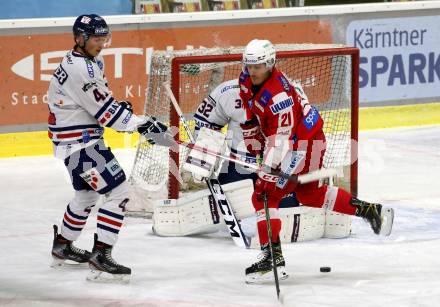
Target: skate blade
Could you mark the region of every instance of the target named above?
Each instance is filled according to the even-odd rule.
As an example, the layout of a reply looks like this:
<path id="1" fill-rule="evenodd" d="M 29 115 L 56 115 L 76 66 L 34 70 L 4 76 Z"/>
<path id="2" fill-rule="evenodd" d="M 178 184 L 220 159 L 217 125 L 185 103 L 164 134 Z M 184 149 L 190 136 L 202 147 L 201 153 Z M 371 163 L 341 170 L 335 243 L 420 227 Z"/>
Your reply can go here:
<path id="1" fill-rule="evenodd" d="M 130 281 L 131 274 L 110 274 L 110 273 L 92 269 L 88 276 L 86 278 L 87 281 L 99 283 L 111 283 L 128 284 Z"/>
<path id="2" fill-rule="evenodd" d="M 87 262 L 83 263 L 79 263 L 74 261 L 63 259 L 61 259 L 53 257 L 52 263 L 50 265 L 51 268 L 63 270 L 61 269 L 84 269 L 88 268 L 88 264 Z"/>
<path id="3" fill-rule="evenodd" d="M 245 283 L 250 284 L 262 284 L 272 282 L 274 282 L 274 275 L 272 270 L 264 274 L 255 273 L 247 275 L 246 275 L 245 279 Z M 289 276 L 286 272 L 284 267 L 278 267 L 277 269 L 278 275 L 278 279 L 280 280 L 284 280 L 288 278 Z"/>
<path id="4" fill-rule="evenodd" d="M 380 235 L 387 236 L 389 236 L 391 234 L 393 225 L 394 215 L 394 209 L 392 208 L 383 208 L 381 213 L 382 223 L 380 233 Z"/>

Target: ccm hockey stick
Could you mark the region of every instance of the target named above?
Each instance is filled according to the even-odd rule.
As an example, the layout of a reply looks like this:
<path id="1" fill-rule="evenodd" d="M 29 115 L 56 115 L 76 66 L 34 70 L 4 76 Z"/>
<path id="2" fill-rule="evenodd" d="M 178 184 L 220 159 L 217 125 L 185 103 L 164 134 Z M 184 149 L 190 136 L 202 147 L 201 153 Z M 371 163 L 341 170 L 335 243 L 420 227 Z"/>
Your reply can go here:
<path id="1" fill-rule="evenodd" d="M 267 197 L 266 193 L 264 193 L 263 196 L 263 201 L 265 213 L 267 231 L 269 240 L 269 245 L 271 256 L 273 271 L 276 290 L 277 295 L 277 299 L 280 300 L 280 291 L 278 274 L 276 262 L 274 252 L 272 240 L 272 227 L 271 227 L 269 211 Z"/>
<path id="2" fill-rule="evenodd" d="M 218 206 L 221 212 L 230 234 L 235 244 L 241 247 L 249 248 L 250 244 L 244 234 L 238 221 L 235 216 L 223 190 L 217 178 L 212 176 L 206 179 L 206 183 L 215 202 Z M 168 82 L 164 82 L 163 85 L 175 109 L 184 128 L 187 133 L 191 143 L 177 142 L 189 148 L 194 148 L 195 139 L 180 108 Z"/>

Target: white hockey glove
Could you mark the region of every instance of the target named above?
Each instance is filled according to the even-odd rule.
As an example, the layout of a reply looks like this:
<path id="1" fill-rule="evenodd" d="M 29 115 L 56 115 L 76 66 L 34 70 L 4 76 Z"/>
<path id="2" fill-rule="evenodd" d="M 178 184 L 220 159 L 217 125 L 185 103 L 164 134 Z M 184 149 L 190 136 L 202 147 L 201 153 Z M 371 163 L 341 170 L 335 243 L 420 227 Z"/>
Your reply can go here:
<path id="1" fill-rule="evenodd" d="M 139 125 L 137 129 L 139 133 L 143 135 L 149 143 L 153 145 L 155 144 L 168 147 L 175 145 L 175 141 L 171 132 L 166 125 L 157 120 L 155 117 L 151 116 L 152 117 L 147 117 L 145 122 Z"/>

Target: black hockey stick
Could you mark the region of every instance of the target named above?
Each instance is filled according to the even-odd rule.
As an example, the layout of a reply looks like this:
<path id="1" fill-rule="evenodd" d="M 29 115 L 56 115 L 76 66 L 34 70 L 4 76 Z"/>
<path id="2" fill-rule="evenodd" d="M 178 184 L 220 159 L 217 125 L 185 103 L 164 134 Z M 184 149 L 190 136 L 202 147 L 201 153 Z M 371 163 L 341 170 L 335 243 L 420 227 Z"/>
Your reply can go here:
<path id="1" fill-rule="evenodd" d="M 218 179 L 211 176 L 210 178 L 206 178 L 205 180 L 211 195 L 221 212 L 226 225 L 227 225 L 230 235 L 236 245 L 243 247 L 249 248 L 250 244 L 247 239 L 242 230 L 240 224 L 235 216 Z M 194 148 L 195 139 L 192 133 L 173 93 L 168 82 L 164 82 L 163 85 L 175 109 L 184 128 L 187 133 L 191 143 L 177 142 L 180 144 L 186 144 L 186 147 L 190 148 Z"/>
<path id="2" fill-rule="evenodd" d="M 278 275 L 277 267 L 276 265 L 274 253 L 272 242 L 272 228 L 270 222 L 270 216 L 268 206 L 267 196 L 265 192 L 263 195 L 263 199 L 265 214 L 267 227 L 267 231 L 269 239 L 269 245 L 272 261 L 273 271 L 274 277 L 277 296 L 278 301 L 280 298 L 280 291 Z"/>

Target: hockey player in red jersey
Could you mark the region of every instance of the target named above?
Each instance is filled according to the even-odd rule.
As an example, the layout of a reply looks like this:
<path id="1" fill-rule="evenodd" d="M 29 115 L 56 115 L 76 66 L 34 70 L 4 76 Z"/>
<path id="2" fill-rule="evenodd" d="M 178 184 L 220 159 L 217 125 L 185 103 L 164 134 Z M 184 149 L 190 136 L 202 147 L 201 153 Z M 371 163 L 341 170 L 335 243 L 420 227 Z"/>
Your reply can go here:
<path id="1" fill-rule="evenodd" d="M 322 168 L 326 145 L 326 140 L 323 131 L 324 123 L 317 109 L 309 103 L 306 95 L 275 67 L 276 53 L 274 46 L 268 40 L 251 40 L 243 52 L 243 70 L 239 78 L 240 94 L 247 117 L 246 123 L 242 125 L 244 139 L 250 152 L 262 156 L 263 166 L 269 169 L 276 169 L 288 175 L 300 175 Z M 257 227 L 263 256 L 261 260 L 246 269 L 246 282 L 253 283 L 272 278 L 272 263 L 269 242 L 271 240 L 280 279 L 288 278 L 284 268 L 285 264 L 279 239 L 281 224 L 278 214 L 279 202 L 285 194 L 295 192 L 298 200 L 302 205 L 321 208 L 337 212 L 361 217 L 368 221 L 376 234 L 390 235 L 394 210 L 384 208 L 379 204 L 368 203 L 357 199 L 345 190 L 333 186 L 319 185 L 318 181 L 305 184 L 300 184 L 260 171 L 252 198 L 252 202 L 257 214 Z M 266 196 L 272 230 L 272 239 L 268 235 L 264 205 Z"/>

